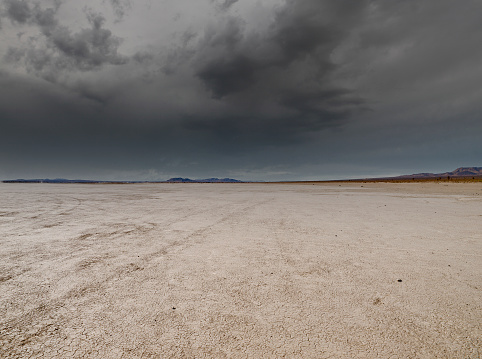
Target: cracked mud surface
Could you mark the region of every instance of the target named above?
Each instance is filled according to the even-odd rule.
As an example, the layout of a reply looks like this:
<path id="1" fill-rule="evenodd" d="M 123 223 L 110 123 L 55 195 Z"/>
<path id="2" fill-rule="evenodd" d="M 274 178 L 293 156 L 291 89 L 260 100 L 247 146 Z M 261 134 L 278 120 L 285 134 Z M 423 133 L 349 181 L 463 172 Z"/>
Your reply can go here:
<path id="1" fill-rule="evenodd" d="M 182 184 L 92 185 L 0 184 L 0 358 L 11 358 L 429 358 L 481 358 L 482 349 L 482 184 L 333 184 L 301 185 L 279 184 Z"/>

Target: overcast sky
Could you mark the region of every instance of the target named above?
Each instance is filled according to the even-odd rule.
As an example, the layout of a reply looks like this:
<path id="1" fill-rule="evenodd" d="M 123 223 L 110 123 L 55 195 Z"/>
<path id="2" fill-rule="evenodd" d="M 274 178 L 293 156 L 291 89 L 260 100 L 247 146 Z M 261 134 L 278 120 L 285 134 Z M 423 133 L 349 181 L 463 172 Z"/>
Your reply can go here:
<path id="1" fill-rule="evenodd" d="M 1 0 L 0 15 L 0 179 L 54 177 L 123 180 L 161 180 L 180 175 L 193 178 L 230 177 L 244 180 L 327 179 L 448 171 L 460 166 L 482 166 L 482 0 L 419 0 L 195 0 Z"/>

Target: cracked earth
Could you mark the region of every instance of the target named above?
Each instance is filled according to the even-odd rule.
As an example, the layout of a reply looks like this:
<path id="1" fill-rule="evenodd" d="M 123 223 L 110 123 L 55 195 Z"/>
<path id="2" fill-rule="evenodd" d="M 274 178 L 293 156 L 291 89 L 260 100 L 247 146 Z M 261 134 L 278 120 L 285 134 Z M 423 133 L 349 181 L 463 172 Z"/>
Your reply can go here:
<path id="1" fill-rule="evenodd" d="M 481 358 L 482 349 L 482 184 L 469 184 L 361 184 L 181 184 L 98 185 L 0 184 L 0 358 Z"/>

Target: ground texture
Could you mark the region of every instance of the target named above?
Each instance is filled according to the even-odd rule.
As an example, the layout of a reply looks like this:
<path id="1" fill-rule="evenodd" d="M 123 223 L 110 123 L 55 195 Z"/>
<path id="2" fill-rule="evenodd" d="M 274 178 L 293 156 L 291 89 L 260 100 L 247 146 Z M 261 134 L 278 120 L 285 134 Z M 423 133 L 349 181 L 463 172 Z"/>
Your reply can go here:
<path id="1" fill-rule="evenodd" d="M 0 358 L 421 358 L 480 358 L 482 354 L 482 184 L 392 184 L 181 184 L 91 185 L 0 184 Z"/>

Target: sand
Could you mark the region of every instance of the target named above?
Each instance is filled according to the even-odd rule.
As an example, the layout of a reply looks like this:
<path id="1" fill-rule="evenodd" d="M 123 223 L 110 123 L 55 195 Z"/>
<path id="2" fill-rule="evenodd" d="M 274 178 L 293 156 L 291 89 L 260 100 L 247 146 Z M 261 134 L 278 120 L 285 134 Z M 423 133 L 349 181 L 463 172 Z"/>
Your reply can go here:
<path id="1" fill-rule="evenodd" d="M 0 184 L 0 358 L 398 358 L 480 358 L 482 354 L 482 184 L 420 183 L 408 184 L 348 183 L 340 184 L 168 184 L 98 185 Z"/>

